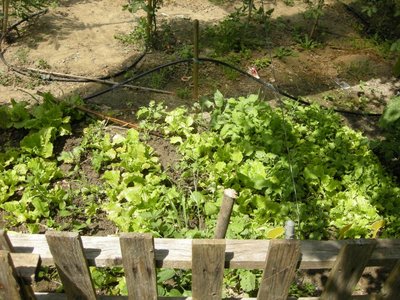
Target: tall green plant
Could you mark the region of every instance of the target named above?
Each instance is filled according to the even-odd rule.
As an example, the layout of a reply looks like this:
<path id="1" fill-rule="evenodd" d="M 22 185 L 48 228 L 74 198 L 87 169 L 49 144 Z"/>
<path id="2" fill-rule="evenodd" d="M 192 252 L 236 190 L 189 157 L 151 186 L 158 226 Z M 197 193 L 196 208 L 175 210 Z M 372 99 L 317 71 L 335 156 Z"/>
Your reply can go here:
<path id="1" fill-rule="evenodd" d="M 320 19 L 323 15 L 324 14 L 323 9 L 325 4 L 324 0 L 309 0 L 307 1 L 308 7 L 304 15 L 306 19 L 308 19 L 312 20 L 312 26 L 309 34 L 309 38 L 312 39 L 318 26 L 319 21 Z"/>
<path id="2" fill-rule="evenodd" d="M 146 29 L 146 45 L 151 46 L 154 41 L 155 35 L 157 31 L 157 23 L 156 14 L 163 4 L 163 0 L 129 0 L 128 4 L 123 6 L 123 9 L 127 10 L 133 14 L 140 10 L 144 10 L 147 15 L 143 22 Z"/>

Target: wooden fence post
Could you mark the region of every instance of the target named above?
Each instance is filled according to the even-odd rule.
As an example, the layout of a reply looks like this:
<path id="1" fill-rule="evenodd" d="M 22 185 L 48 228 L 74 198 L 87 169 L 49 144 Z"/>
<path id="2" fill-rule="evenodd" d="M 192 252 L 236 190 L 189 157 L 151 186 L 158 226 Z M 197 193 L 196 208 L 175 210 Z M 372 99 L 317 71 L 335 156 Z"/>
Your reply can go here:
<path id="1" fill-rule="evenodd" d="M 334 266 L 331 271 L 324 290 L 320 298 L 322 300 L 344 300 L 351 299 L 352 293 L 354 288 L 358 282 L 376 246 L 377 242 L 376 240 L 354 240 L 344 245 L 340 250 Z"/>
<path id="2" fill-rule="evenodd" d="M 155 264 L 154 242 L 153 237 L 149 234 L 143 234 L 128 233 L 120 235 L 120 242 L 122 258 L 126 279 L 128 291 L 128 300 L 139 300 L 143 299 L 150 300 L 157 300 L 157 286 Z"/>
<path id="3" fill-rule="evenodd" d="M 258 293 L 257 298 L 259 300 L 286 300 L 288 296 L 290 284 L 292 283 L 300 256 L 300 240 L 270 240 L 269 246 L 267 250 L 266 261 L 263 276 Z"/>
<path id="4" fill-rule="evenodd" d="M 57 269 L 68 299 L 76 299 L 89 300 L 96 299 L 96 293 L 91 278 L 90 273 L 86 259 L 84 255 L 81 238 L 78 233 L 68 232 L 63 232 L 47 231 L 46 236 L 47 242 L 54 260 L 55 265 Z"/>
<path id="5" fill-rule="evenodd" d="M 192 294 L 193 300 L 220 300 L 222 297 L 222 288 L 224 269 L 226 244 L 224 240 L 203 240 L 200 239 L 192 241 Z"/>

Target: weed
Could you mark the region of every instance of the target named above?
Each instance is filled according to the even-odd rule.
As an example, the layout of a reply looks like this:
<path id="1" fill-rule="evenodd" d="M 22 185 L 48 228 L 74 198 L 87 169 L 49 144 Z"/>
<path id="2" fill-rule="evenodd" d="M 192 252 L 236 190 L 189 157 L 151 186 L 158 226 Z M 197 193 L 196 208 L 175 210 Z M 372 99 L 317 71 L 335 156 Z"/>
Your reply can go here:
<path id="1" fill-rule="evenodd" d="M 150 80 L 150 86 L 153 88 L 159 89 L 163 87 L 167 83 L 168 75 L 168 70 L 164 68 L 157 72 L 152 73 Z"/>
<path id="2" fill-rule="evenodd" d="M 225 62 L 239 67 L 243 59 L 248 59 L 249 57 L 249 52 L 251 56 L 251 52 L 245 50 L 238 53 L 234 52 L 230 52 L 226 55 L 224 56 L 219 59 Z M 237 78 L 239 76 L 238 72 L 230 68 L 225 67 L 224 66 L 223 71 L 225 75 L 229 80 L 233 80 Z"/>
<path id="3" fill-rule="evenodd" d="M 351 38 L 349 42 L 352 48 L 359 50 L 362 50 L 367 49 L 375 51 L 380 55 L 386 58 L 391 56 L 391 47 L 393 44 L 389 41 L 381 41 L 375 34 L 374 36 L 366 38 L 359 38 L 357 37 Z"/>
<path id="4" fill-rule="evenodd" d="M 183 46 L 179 48 L 177 52 L 178 52 L 178 57 L 184 59 L 188 59 L 193 57 L 193 46 L 191 45 L 183 45 Z"/>
<path id="5" fill-rule="evenodd" d="M 231 51 L 238 52 L 248 49 L 255 49 L 265 45 L 264 39 L 258 37 L 261 29 L 257 24 L 244 21 L 243 19 L 244 15 L 241 10 L 229 15 L 229 16 L 218 24 L 211 27 L 206 28 L 205 33 L 205 38 L 204 40 L 206 44 L 214 49 L 217 55 L 222 55 Z"/>
<path id="6" fill-rule="evenodd" d="M 319 43 L 309 37 L 308 34 L 304 34 L 303 36 L 299 36 L 295 38 L 296 42 L 304 49 L 307 50 L 311 50 L 317 48 L 319 45 Z"/>
<path id="7" fill-rule="evenodd" d="M 254 60 L 252 65 L 254 65 L 257 69 L 261 69 L 267 67 L 271 64 L 271 59 L 269 57 L 265 56 L 261 58 L 259 58 Z"/>
<path id="8" fill-rule="evenodd" d="M 294 0 L 283 0 L 283 1 L 285 5 L 293 7 L 295 3 L 294 4 Z"/>
<path id="9" fill-rule="evenodd" d="M 303 282 L 305 283 L 301 283 L 293 284 L 290 286 L 289 295 L 290 295 L 297 298 L 300 297 L 315 296 L 317 290 L 315 286 L 311 283 Z"/>
<path id="10" fill-rule="evenodd" d="M 13 82 L 13 78 L 6 73 L 0 71 L 0 85 L 4 86 L 8 86 L 12 84 Z"/>
<path id="11" fill-rule="evenodd" d="M 283 59 L 285 57 L 293 55 L 293 53 L 292 49 L 285 47 L 279 47 L 275 50 L 274 55 L 275 57 L 279 59 Z"/>
<path id="12" fill-rule="evenodd" d="M 39 59 L 36 64 L 39 69 L 50 69 L 51 67 L 46 60 L 42 59 Z"/>
<path id="13" fill-rule="evenodd" d="M 183 87 L 185 88 L 178 88 L 176 91 L 177 98 L 178 97 L 182 99 L 190 99 L 191 93 L 189 88 L 187 87 Z"/>
<path id="14" fill-rule="evenodd" d="M 358 61 L 352 61 L 348 67 L 347 66 L 345 71 L 347 75 L 358 80 L 366 79 L 369 75 L 370 76 L 374 74 L 373 68 L 368 60 L 360 60 Z"/>
<path id="15" fill-rule="evenodd" d="M 26 64 L 28 63 L 28 59 L 29 49 L 28 49 L 24 47 L 20 48 L 16 51 L 15 56 L 19 63 L 22 64 Z"/>
<path id="16" fill-rule="evenodd" d="M 173 30 L 171 26 L 171 25 L 166 22 L 162 22 L 160 26 L 160 27 L 159 31 L 155 32 L 154 36 L 152 41 L 150 41 L 151 45 L 154 49 L 173 52 L 176 44 L 176 38 Z"/>
<path id="17" fill-rule="evenodd" d="M 114 38 L 120 41 L 124 44 L 129 45 L 136 45 L 140 47 L 144 47 L 146 43 L 146 25 L 147 27 L 146 19 L 142 17 L 142 18 L 139 19 L 139 23 L 138 24 L 134 30 L 128 34 L 115 34 Z"/>

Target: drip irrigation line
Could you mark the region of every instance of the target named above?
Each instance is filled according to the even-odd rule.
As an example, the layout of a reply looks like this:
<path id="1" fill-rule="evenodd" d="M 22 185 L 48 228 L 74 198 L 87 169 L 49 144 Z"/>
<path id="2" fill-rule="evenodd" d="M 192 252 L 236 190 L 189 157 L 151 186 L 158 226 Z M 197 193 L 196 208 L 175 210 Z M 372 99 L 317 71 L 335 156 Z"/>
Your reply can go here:
<path id="1" fill-rule="evenodd" d="M 147 75 L 157 71 L 163 68 L 178 64 L 192 61 L 192 59 L 180 59 L 182 60 L 178 60 L 160 65 L 156 67 L 141 73 L 126 80 L 115 84 L 112 86 L 108 88 L 83 98 L 84 101 L 89 100 L 109 92 L 113 90 L 131 82 L 139 79 Z"/>
<path id="2" fill-rule="evenodd" d="M 120 76 L 125 73 L 129 71 L 131 69 L 137 66 L 138 63 L 144 58 L 147 53 L 147 51 L 144 51 L 134 60 L 132 64 L 131 64 L 127 67 L 113 74 L 100 77 L 98 79 L 106 80 L 112 78 Z"/>
<path id="3" fill-rule="evenodd" d="M 254 76 L 243 70 L 228 63 L 218 60 L 210 58 L 199 57 L 197 61 L 193 59 L 182 59 L 163 64 L 146 71 L 128 79 L 122 82 L 116 84 L 106 89 L 93 94 L 83 98 L 84 101 L 89 100 L 109 92 L 126 84 L 139 79 L 147 75 L 157 71 L 164 68 L 172 66 L 177 64 L 190 62 L 193 63 L 205 62 L 209 62 L 220 65 L 230 68 L 251 79 L 252 80 L 257 82 L 273 92 L 276 92 L 285 97 L 300 104 L 307 106 L 310 106 L 312 103 L 305 101 L 299 97 L 296 97 L 276 87 L 272 84 Z M 351 111 L 332 108 L 323 107 L 329 109 L 339 113 L 361 116 L 381 116 L 381 113 L 374 113 L 358 111 Z"/>

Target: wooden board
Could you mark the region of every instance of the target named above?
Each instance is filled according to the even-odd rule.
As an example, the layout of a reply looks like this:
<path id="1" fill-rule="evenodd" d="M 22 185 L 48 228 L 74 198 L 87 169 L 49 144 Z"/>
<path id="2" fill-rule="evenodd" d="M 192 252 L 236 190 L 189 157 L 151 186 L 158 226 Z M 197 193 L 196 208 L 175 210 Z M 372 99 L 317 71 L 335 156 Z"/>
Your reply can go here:
<path id="1" fill-rule="evenodd" d="M 296 240 L 272 240 L 269 246 L 267 253 L 266 263 L 262 279 L 258 293 L 257 299 L 262 300 L 268 300 L 287 299 L 290 286 L 293 280 L 300 256 L 300 241 Z"/>
<path id="2" fill-rule="evenodd" d="M 234 269 L 238 268 L 249 269 L 263 269 L 265 264 L 266 250 L 271 242 L 267 240 L 226 240 L 226 247 L 225 266 Z M 100 237 L 88 237 L 82 236 L 82 242 L 85 256 L 88 260 L 89 265 L 97 266 L 101 267 L 122 266 L 122 260 L 118 236 Z M 192 256 L 192 239 L 154 239 L 156 263 L 157 267 L 190 269 Z M 345 241 L 313 241 L 309 240 L 300 242 L 301 256 L 300 269 L 313 269 L 332 268 L 340 250 Z M 10 239 L 14 247 L 16 252 L 41 254 L 42 265 L 54 265 L 53 259 L 50 252 L 44 235 L 32 234 L 22 234 L 8 233 Z M 393 266 L 400 258 L 400 239 L 378 239 L 377 244 L 367 264 L 369 266 Z"/>
<path id="3" fill-rule="evenodd" d="M 225 255 L 225 241 L 216 239 L 210 240 L 202 240 L 193 240 L 192 249 L 193 254 L 192 271 L 192 294 L 193 300 L 220 300 L 222 297 L 222 290 Z"/>
<path id="4" fill-rule="evenodd" d="M 14 299 L 13 300 L 23 299 L 20 287 L 17 281 L 17 276 L 12 261 L 9 251 L 4 250 L 0 250 L 0 300 Z"/>
<path id="5" fill-rule="evenodd" d="M 95 291 L 91 279 L 90 274 L 85 257 L 83 252 L 81 240 L 78 233 L 68 232 L 62 232 L 48 231 L 46 234 L 47 241 L 52 255 L 66 294 L 67 294 L 68 299 L 83 299 L 87 300 L 92 299 L 96 299 Z"/>
<path id="6" fill-rule="evenodd" d="M 358 282 L 368 261 L 372 254 L 377 242 L 376 240 L 357 240 L 353 241 L 347 241 L 340 251 L 336 262 L 329 275 L 327 283 L 321 296 L 321 299 L 326 300 L 343 300 L 350 299 L 354 288 Z"/>
<path id="7" fill-rule="evenodd" d="M 19 277 L 21 277 L 25 283 L 30 284 L 35 281 L 35 276 L 40 264 L 40 257 L 38 254 L 20 253 L 10 253 L 14 266 Z"/>
<path id="8" fill-rule="evenodd" d="M 144 299 L 153 300 L 157 300 L 157 287 L 154 250 L 154 242 L 152 236 L 149 234 L 143 234 L 127 233 L 121 235 L 120 242 L 123 264 L 125 272 L 129 298 L 129 300 L 139 300 Z"/>

